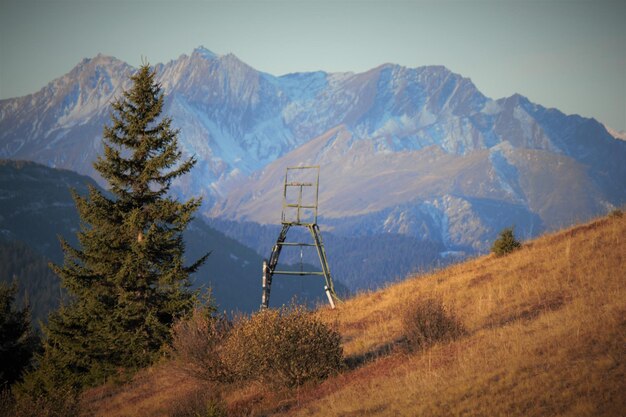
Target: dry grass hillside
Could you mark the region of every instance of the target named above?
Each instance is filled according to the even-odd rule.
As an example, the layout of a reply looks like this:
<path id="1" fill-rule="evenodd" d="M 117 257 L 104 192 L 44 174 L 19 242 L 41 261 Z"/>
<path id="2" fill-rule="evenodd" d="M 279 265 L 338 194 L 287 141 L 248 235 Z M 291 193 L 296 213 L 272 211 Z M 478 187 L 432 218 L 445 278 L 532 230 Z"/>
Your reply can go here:
<path id="1" fill-rule="evenodd" d="M 528 242 L 519 250 L 505 257 L 485 256 L 423 276 L 417 276 L 377 292 L 362 294 L 333 310 L 323 307 L 316 313 L 325 321 L 335 324 L 342 336 L 346 363 L 346 370 L 320 384 L 277 392 L 255 385 L 234 388 L 206 387 L 177 373 L 167 361 L 141 373 L 127 385 L 102 387 L 87 392 L 83 399 L 86 414 L 100 416 L 153 416 L 184 415 L 184 406 L 200 400 L 206 401 L 208 391 L 213 390 L 223 399 L 228 415 L 267 416 L 434 416 L 457 415 L 501 416 L 622 416 L 626 411 L 626 215 L 606 217 Z M 467 330 L 465 335 L 453 341 L 437 344 L 425 350 L 410 353 L 403 342 L 402 318 L 408 306 L 419 299 L 438 298 L 456 314 Z"/>

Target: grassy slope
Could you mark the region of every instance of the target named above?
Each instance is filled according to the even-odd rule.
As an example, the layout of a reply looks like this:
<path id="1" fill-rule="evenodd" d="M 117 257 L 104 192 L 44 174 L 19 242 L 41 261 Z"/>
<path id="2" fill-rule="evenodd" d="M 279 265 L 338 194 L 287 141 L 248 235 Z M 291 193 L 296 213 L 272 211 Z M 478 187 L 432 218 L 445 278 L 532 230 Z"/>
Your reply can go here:
<path id="1" fill-rule="evenodd" d="M 336 323 L 342 335 L 350 369 L 318 386 L 305 387 L 295 392 L 268 393 L 259 387 L 225 390 L 223 395 L 233 415 L 345 416 L 480 415 L 499 416 L 589 415 L 618 416 L 626 409 L 626 221 L 625 217 L 604 218 L 528 242 L 519 251 L 502 258 L 485 256 L 424 276 L 415 277 L 380 291 L 361 295 L 332 310 L 324 308 L 317 313 L 327 322 Z M 103 387 L 85 394 L 85 404 L 98 415 L 167 415 L 173 402 L 182 401 L 199 389 L 195 382 L 174 373 L 171 366 L 166 363 L 139 374 L 130 385 L 115 388 Z M 416 299 L 436 296 L 453 309 L 470 333 L 457 341 L 435 346 L 425 351 L 409 354 L 402 348 L 400 319 L 407 304 Z"/>

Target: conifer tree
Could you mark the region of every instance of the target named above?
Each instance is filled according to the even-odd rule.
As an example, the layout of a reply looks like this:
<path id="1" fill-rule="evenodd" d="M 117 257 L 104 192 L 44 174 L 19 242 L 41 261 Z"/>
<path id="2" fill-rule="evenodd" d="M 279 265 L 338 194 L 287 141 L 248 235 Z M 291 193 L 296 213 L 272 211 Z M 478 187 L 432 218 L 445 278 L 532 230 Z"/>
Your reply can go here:
<path id="1" fill-rule="evenodd" d="M 514 230 L 511 226 L 511 228 L 506 228 L 501 231 L 498 237 L 494 242 L 491 248 L 491 251 L 498 256 L 503 256 L 512 252 L 520 248 L 522 244 L 514 237 Z"/>
<path id="2" fill-rule="evenodd" d="M 194 157 L 182 161 L 177 139 L 177 131 L 171 128 L 171 118 L 161 117 L 164 97 L 149 65 L 144 65 L 132 76 L 133 86 L 112 104 L 111 126 L 105 126 L 103 134 L 104 154 L 93 165 L 108 183 L 112 199 L 91 187 L 86 198 L 73 193 L 81 221 L 81 229 L 77 234 L 80 247 L 74 248 L 61 238 L 61 244 L 65 254 L 64 264 L 51 266 L 69 295 L 68 301 L 56 312 L 50 315 L 48 324 L 44 329 L 46 337 L 42 368 L 64 370 L 56 378 L 70 380 L 77 386 L 96 384 L 122 369 L 131 370 L 148 365 L 170 336 L 170 327 L 175 319 L 190 312 L 196 295 L 189 291 L 189 276 L 206 260 L 206 255 L 189 266 L 183 264 L 184 246 L 182 234 L 201 202 L 198 198 L 182 203 L 167 195 L 173 180 L 190 171 L 195 163 Z"/>
<path id="3" fill-rule="evenodd" d="M 11 285 L 0 281 L 0 389 L 10 385 L 20 378 L 22 373 L 30 363 L 33 352 L 37 341 L 32 329 L 30 322 L 30 308 L 28 305 L 21 309 L 15 309 L 15 297 L 17 293 L 18 286 L 15 280 Z"/>

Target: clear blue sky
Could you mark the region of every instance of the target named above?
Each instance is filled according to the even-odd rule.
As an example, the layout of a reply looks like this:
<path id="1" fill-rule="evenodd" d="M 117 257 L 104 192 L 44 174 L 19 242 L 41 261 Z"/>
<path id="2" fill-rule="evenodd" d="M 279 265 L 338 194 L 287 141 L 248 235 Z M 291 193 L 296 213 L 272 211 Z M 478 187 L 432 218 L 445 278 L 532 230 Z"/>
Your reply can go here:
<path id="1" fill-rule="evenodd" d="M 201 45 L 219 54 L 233 53 L 254 68 L 277 75 L 293 72 L 318 70 L 361 72 L 387 62 L 413 67 L 435 64 L 443 65 L 472 80 L 483 93 L 492 98 L 500 98 L 517 92 L 542 105 L 595 118 L 615 129 L 626 130 L 626 1 L 583 0 L 418 1 L 371 0 L 333 1 L 292 0 L 288 1 L 200 1 L 100 0 L 64 1 L 0 0 L 0 99 L 33 93 L 53 79 L 66 73 L 83 58 L 102 53 L 114 56 L 137 67 L 144 55 L 151 63 L 166 62 Z"/>

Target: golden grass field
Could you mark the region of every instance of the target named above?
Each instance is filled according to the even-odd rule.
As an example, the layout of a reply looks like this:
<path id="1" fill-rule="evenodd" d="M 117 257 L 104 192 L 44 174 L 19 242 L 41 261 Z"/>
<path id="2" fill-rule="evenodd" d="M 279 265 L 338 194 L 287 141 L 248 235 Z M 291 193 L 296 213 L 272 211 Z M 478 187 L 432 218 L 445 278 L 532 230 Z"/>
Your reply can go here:
<path id="1" fill-rule="evenodd" d="M 141 372 L 127 385 L 109 385 L 90 390 L 83 397 L 84 415 L 105 416 L 171 416 L 173 404 L 188 402 L 207 390 L 215 390 L 225 401 L 229 415 L 240 416 L 625 416 L 626 410 L 626 215 L 605 217 L 526 242 L 520 250 L 501 258 L 487 255 L 425 275 L 415 276 L 380 291 L 358 295 L 333 310 L 323 307 L 316 312 L 322 320 L 337 326 L 342 337 L 347 366 L 345 371 L 317 385 L 276 392 L 257 385 L 242 387 L 206 386 L 181 374 L 167 361 Z M 420 352 L 410 353 L 403 347 L 401 319 L 407 306 L 419 298 L 438 297 L 453 311 L 468 330 L 466 335 L 452 342 L 441 343 Z"/>

